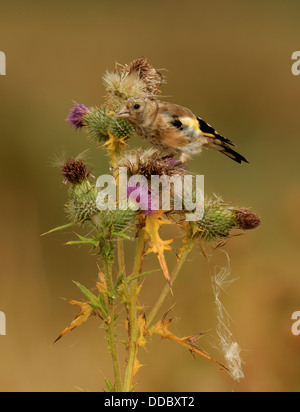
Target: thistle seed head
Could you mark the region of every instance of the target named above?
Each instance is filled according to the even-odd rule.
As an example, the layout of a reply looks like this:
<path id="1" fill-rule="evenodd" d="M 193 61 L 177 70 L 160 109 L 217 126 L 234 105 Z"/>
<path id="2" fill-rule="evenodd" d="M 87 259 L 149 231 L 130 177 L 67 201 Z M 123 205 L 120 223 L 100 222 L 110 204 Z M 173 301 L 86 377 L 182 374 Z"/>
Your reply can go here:
<path id="1" fill-rule="evenodd" d="M 141 175 L 145 176 L 149 180 L 151 180 L 151 176 L 157 175 L 158 176 L 163 176 L 163 175 L 171 177 L 177 175 L 183 176 L 188 173 L 181 162 L 171 157 L 161 157 L 161 153 L 153 148 L 146 150 L 140 148 L 126 153 L 123 157 L 118 163 L 118 167 L 126 167 L 128 171 L 129 176 L 137 175 Z"/>
<path id="2" fill-rule="evenodd" d="M 107 91 L 108 95 L 108 99 L 109 105 L 112 109 L 117 110 L 121 107 L 121 103 L 125 100 L 129 98 L 134 96 L 143 98 L 147 96 L 147 89 L 146 85 L 139 77 L 138 73 L 125 74 L 123 73 L 115 73 L 107 72 L 103 78 L 104 85 Z"/>
<path id="3" fill-rule="evenodd" d="M 163 82 L 163 78 L 162 74 L 155 69 L 148 61 L 147 58 L 140 58 L 133 61 L 128 65 L 125 65 L 122 69 L 123 73 L 128 73 L 129 75 L 133 73 L 138 73 L 140 79 L 145 83 L 148 95 L 156 95 L 160 93 L 160 88 Z"/>
<path id="4" fill-rule="evenodd" d="M 162 75 L 148 62 L 146 58 L 138 58 L 128 65 L 123 66 L 117 63 L 114 72 L 107 72 L 103 78 L 104 85 L 108 94 L 108 103 L 111 109 L 115 110 L 119 110 L 123 101 L 131 97 L 138 97 L 145 98 L 147 97 L 154 98 L 159 94 L 163 79 Z"/>

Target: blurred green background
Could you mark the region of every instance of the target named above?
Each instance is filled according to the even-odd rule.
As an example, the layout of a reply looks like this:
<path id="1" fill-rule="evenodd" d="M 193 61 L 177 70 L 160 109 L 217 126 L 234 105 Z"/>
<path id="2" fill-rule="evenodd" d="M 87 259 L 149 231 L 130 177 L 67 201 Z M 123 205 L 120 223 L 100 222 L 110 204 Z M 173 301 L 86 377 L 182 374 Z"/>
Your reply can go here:
<path id="1" fill-rule="evenodd" d="M 232 277 L 238 279 L 223 296 L 223 302 L 232 319 L 232 333 L 242 349 L 245 379 L 237 384 L 215 365 L 202 358 L 193 359 L 189 352 L 171 342 L 154 339 L 141 354 L 142 368 L 137 377 L 139 391 L 298 391 L 300 387 L 300 338 L 291 335 L 292 313 L 300 309 L 299 252 L 299 216 L 300 202 L 299 179 L 299 130 L 300 78 L 291 75 L 292 53 L 300 48 L 299 23 L 300 1 L 188 0 L 181 2 L 172 0 L 132 1 L 12 1 L 2 0 L 0 11 L 0 50 L 6 53 L 8 75 L 0 77 L 1 192 L 0 283 L 0 308 L 7 316 L 7 336 L 0 336 L 0 391 L 101 391 L 104 387 L 104 376 L 113 379 L 103 331 L 96 317 L 52 347 L 52 342 L 76 315 L 76 309 L 59 298 L 81 299 L 80 293 L 71 280 L 76 280 L 93 289 L 97 275 L 95 257 L 88 253 L 88 249 L 67 247 L 63 244 L 73 236 L 72 232 L 40 238 L 40 234 L 65 222 L 66 189 L 57 168 L 50 166 L 54 158 L 65 152 L 72 157 L 90 147 L 90 161 L 96 176 L 108 172 L 108 161 L 102 150 L 86 140 L 84 133 L 73 131 L 64 120 L 74 100 L 89 106 L 102 104 L 105 91 L 102 82 L 103 72 L 114 69 L 115 61 L 124 64 L 144 55 L 157 69 L 164 68 L 167 81 L 163 88 L 164 99 L 190 108 L 237 144 L 239 151 L 249 159 L 250 165 L 239 165 L 215 152 L 207 151 L 189 163 L 190 169 L 205 176 L 206 194 L 216 193 L 237 206 L 252 207 L 262 218 L 262 226 L 257 230 L 232 239 L 224 248 L 230 256 Z M 220 251 L 214 252 L 209 268 L 199 249 L 195 250 L 174 288 L 174 297 L 166 301 L 165 310 L 175 302 L 173 332 L 180 337 L 208 330 L 199 345 L 222 361 L 222 356 L 216 348 L 216 316 L 209 276 L 215 265 L 227 265 L 226 255 Z M 165 283 L 161 273 L 156 272 L 146 282 L 141 300 L 150 307 Z M 130 242 L 127 254 L 128 268 L 132 263 L 134 247 Z M 149 256 L 146 262 L 146 268 L 157 268 L 157 261 Z M 137 139 L 131 142 L 132 147 L 145 144 Z M 173 265 L 176 257 L 169 255 Z"/>

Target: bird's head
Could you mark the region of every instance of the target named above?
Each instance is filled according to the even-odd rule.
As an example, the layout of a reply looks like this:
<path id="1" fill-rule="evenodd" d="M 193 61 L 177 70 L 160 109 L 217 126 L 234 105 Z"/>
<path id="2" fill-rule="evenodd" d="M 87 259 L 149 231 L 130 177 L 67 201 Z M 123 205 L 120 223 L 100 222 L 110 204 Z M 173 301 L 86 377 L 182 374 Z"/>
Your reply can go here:
<path id="1" fill-rule="evenodd" d="M 149 109 L 151 113 L 151 108 L 153 103 L 150 99 L 144 98 L 128 98 L 123 104 L 121 108 L 115 115 L 118 118 L 126 118 L 130 122 L 134 124 L 142 124 L 145 119 L 145 115 Z"/>

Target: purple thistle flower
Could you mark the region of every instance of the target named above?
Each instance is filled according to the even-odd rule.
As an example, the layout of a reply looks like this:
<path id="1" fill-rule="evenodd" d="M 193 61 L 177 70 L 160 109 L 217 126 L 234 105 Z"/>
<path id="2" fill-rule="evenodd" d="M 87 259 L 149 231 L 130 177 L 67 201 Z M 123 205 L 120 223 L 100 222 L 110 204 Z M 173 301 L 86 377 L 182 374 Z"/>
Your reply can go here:
<path id="1" fill-rule="evenodd" d="M 72 125 L 77 129 L 81 128 L 85 126 L 83 122 L 83 117 L 90 112 L 90 109 L 83 104 L 80 104 L 76 102 L 74 102 L 74 107 L 71 109 L 66 121 Z"/>
<path id="2" fill-rule="evenodd" d="M 140 207 L 141 212 L 147 216 L 149 216 L 156 212 L 156 209 L 155 211 L 151 209 L 151 196 L 149 193 L 148 189 L 148 185 L 140 187 L 139 183 L 137 186 L 132 187 L 128 187 L 127 190 L 128 197 L 130 200 L 130 198 L 138 203 Z M 132 193 L 137 190 L 141 193 L 137 196 L 131 196 Z"/>

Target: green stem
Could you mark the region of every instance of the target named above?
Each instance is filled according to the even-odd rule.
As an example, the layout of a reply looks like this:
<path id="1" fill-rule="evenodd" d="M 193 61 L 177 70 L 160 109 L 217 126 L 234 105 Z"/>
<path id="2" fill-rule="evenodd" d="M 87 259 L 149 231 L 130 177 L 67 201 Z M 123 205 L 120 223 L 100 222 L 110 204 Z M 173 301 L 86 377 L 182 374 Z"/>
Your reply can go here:
<path id="1" fill-rule="evenodd" d="M 110 163 L 113 171 L 113 175 L 115 179 L 117 191 L 117 200 L 119 200 L 119 182 L 118 173 L 116 169 L 119 160 L 123 153 L 122 149 L 120 152 L 114 152 L 110 154 Z M 118 239 L 117 242 L 117 253 L 118 257 L 119 273 L 120 275 L 122 273 L 125 277 L 126 275 L 125 261 L 124 254 L 124 242 L 122 239 Z"/>
<path id="2" fill-rule="evenodd" d="M 109 319 L 107 323 L 107 337 L 110 353 L 112 357 L 116 389 L 117 392 L 123 392 L 121 377 L 120 366 L 118 358 L 115 327 L 115 315 L 114 300 L 112 296 L 114 289 L 112 275 L 112 265 L 114 264 L 105 257 L 105 278 L 108 295 L 108 317 Z M 118 188 L 118 181 L 116 168 L 118 160 L 121 156 L 125 146 L 118 144 L 120 140 L 111 135 L 110 137 L 112 141 L 111 146 L 108 151 L 110 162 L 116 182 Z M 119 274 L 123 273 L 125 276 L 125 270 L 124 247 L 123 242 L 120 238 L 117 242 L 117 249 L 119 270 Z"/>
<path id="3" fill-rule="evenodd" d="M 139 337 L 139 329 L 137 319 L 137 312 L 136 305 L 137 297 L 138 279 L 131 281 L 129 289 L 126 297 L 129 322 L 128 326 L 129 330 L 128 358 L 125 372 L 124 385 L 124 392 L 128 392 L 131 390 L 133 383 L 134 369 L 137 353 L 138 348 L 136 343 Z M 140 230 L 139 234 L 137 247 L 132 277 L 137 276 L 141 273 L 144 254 L 145 246 L 145 234 L 144 230 Z"/>
<path id="4" fill-rule="evenodd" d="M 107 337 L 109 348 L 110 353 L 112 358 L 113 368 L 115 381 L 116 391 L 118 392 L 122 392 L 122 385 L 120 367 L 118 356 L 115 326 L 115 315 L 114 300 L 112 297 L 113 290 L 112 267 L 112 263 L 106 255 L 103 260 L 104 260 L 104 273 L 107 290 L 108 296 L 107 300 L 108 310 L 108 319 L 106 323 Z"/>
<path id="5" fill-rule="evenodd" d="M 122 275 L 126 276 L 126 271 L 124 253 L 124 243 L 122 239 L 118 239 L 117 242 L 118 263 L 119 267 L 119 274 L 124 274 Z"/>
<path id="6" fill-rule="evenodd" d="M 170 283 L 172 287 L 174 283 L 179 274 L 181 269 L 187 258 L 187 257 L 192 250 L 194 246 L 195 242 L 196 241 L 192 239 L 188 239 L 182 251 L 172 274 Z M 146 328 L 149 328 L 154 319 L 171 290 L 169 283 L 168 285 L 167 283 L 157 301 L 147 318 Z"/>

